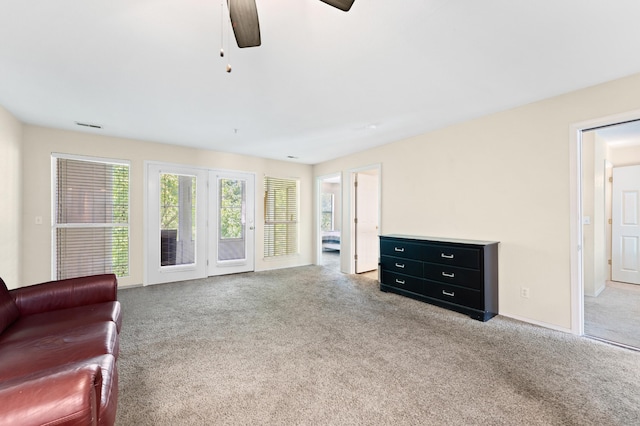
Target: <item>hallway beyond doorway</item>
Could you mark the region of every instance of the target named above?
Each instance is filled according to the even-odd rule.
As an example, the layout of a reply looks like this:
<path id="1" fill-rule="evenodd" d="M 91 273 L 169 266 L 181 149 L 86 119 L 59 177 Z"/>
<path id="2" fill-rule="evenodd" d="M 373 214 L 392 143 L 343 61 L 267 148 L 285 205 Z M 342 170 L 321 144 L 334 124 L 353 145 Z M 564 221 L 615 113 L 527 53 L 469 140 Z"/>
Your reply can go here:
<path id="1" fill-rule="evenodd" d="M 321 259 L 322 259 L 321 267 L 322 266 L 329 268 L 333 270 L 340 271 L 340 251 L 323 250 Z M 357 275 L 362 276 L 378 281 L 378 269 Z"/>
<path id="2" fill-rule="evenodd" d="M 584 304 L 585 334 L 588 336 L 632 347 L 640 350 L 640 286 L 629 284 L 608 281 L 604 290 L 596 297 L 586 296 Z"/>

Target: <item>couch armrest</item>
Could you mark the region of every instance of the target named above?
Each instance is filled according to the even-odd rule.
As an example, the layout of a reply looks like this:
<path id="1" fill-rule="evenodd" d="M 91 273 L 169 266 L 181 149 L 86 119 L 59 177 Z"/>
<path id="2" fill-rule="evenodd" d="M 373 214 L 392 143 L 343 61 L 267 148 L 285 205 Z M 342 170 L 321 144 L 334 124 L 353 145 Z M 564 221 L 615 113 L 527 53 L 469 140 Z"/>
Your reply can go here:
<path id="1" fill-rule="evenodd" d="M 67 426 L 96 425 L 98 421 L 98 408 L 102 383 L 102 375 L 100 366 L 96 364 L 90 364 L 50 374 L 41 374 L 35 377 L 11 380 L 0 384 L 0 425 L 63 425 Z"/>
<path id="2" fill-rule="evenodd" d="M 14 289 L 10 292 L 21 314 L 27 315 L 49 311 L 71 308 L 80 306 L 117 300 L 117 277 L 113 274 L 105 274 L 54 281 Z"/>

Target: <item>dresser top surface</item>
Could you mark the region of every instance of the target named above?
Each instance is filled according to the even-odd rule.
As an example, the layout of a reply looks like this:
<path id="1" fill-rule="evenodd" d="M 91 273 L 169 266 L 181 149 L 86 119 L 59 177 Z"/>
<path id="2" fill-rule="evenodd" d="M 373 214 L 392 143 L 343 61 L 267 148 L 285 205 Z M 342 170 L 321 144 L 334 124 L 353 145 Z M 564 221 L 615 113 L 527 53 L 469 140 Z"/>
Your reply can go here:
<path id="1" fill-rule="evenodd" d="M 380 235 L 380 238 L 396 238 L 413 240 L 424 241 L 461 244 L 478 245 L 486 246 L 489 245 L 497 244 L 500 242 L 492 241 L 486 241 L 476 240 L 434 237 L 412 235 L 398 234 L 388 234 L 384 235 Z"/>

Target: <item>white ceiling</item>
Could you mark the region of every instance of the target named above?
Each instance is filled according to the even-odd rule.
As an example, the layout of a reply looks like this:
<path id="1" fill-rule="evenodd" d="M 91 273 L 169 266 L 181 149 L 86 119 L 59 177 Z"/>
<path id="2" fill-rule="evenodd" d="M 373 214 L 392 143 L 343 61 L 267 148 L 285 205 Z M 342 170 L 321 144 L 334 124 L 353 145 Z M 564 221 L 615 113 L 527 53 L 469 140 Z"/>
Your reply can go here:
<path id="1" fill-rule="evenodd" d="M 526 103 L 640 72 L 640 2 L 636 0 L 356 0 L 350 12 L 342 12 L 316 0 L 256 0 L 263 39 L 260 47 L 239 49 L 224 41 L 227 57 L 220 58 L 221 35 L 229 37 L 228 24 L 221 28 L 222 0 L 0 0 L 0 104 L 25 123 L 259 156 L 313 164 Z M 77 127 L 75 121 L 103 125 L 102 131 Z M 224 72 L 228 60 L 234 71 Z"/>

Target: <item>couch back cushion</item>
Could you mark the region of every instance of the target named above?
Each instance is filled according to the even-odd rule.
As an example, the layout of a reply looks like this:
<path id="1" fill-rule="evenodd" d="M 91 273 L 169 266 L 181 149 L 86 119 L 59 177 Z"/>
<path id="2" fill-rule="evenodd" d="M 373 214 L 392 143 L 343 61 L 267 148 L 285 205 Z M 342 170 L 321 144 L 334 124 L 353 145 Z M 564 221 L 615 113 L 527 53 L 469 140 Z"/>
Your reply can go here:
<path id="1" fill-rule="evenodd" d="M 3 280 L 0 277 L 0 334 L 19 317 L 20 313 Z"/>

